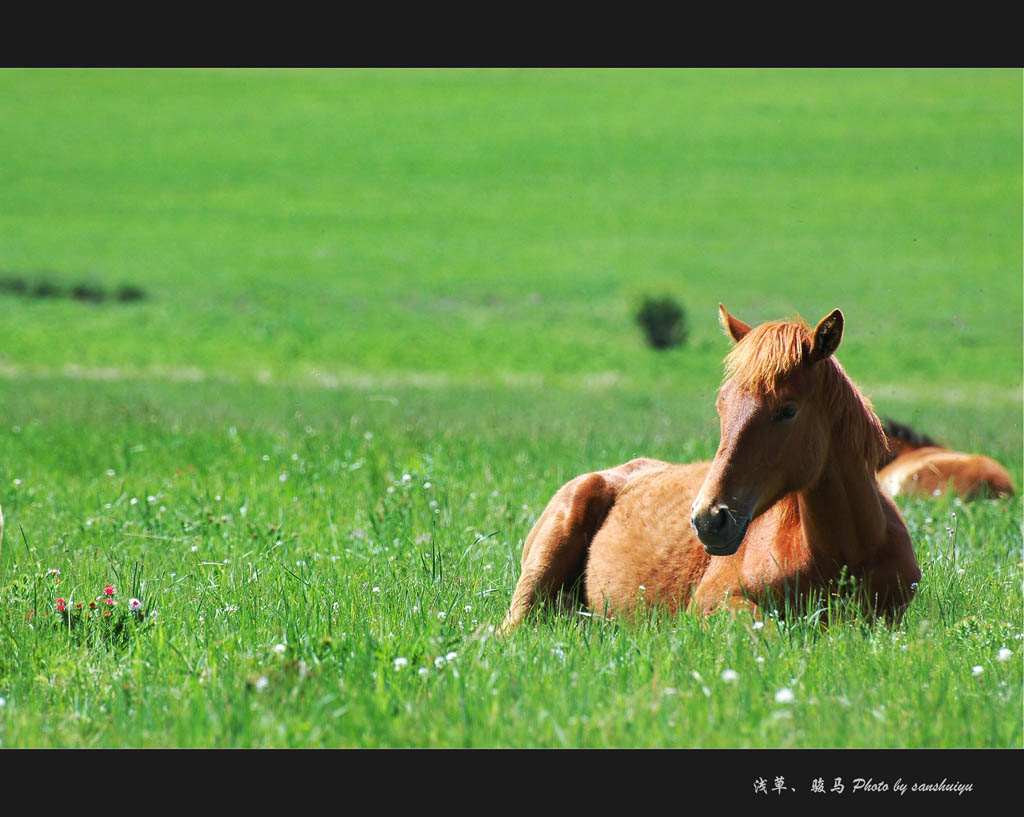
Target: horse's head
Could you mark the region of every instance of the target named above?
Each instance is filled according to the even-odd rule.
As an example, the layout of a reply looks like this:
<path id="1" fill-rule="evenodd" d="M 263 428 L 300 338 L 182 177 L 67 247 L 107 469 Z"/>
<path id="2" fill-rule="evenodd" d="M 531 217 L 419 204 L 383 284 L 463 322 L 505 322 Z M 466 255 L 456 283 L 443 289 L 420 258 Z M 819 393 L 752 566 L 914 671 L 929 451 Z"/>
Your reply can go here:
<path id="1" fill-rule="evenodd" d="M 736 344 L 726 359 L 726 379 L 715 401 L 721 424 L 721 442 L 710 470 L 692 506 L 691 523 L 708 554 L 719 556 L 733 555 L 739 547 L 751 521 L 789 493 L 802 490 L 820 477 L 829 453 L 831 431 L 835 423 L 835 403 L 826 393 L 837 372 L 849 384 L 832 355 L 841 342 L 844 320 L 838 308 L 822 320 L 813 331 L 803 322 L 769 322 L 753 328 L 732 316 L 719 304 L 721 326 Z"/>

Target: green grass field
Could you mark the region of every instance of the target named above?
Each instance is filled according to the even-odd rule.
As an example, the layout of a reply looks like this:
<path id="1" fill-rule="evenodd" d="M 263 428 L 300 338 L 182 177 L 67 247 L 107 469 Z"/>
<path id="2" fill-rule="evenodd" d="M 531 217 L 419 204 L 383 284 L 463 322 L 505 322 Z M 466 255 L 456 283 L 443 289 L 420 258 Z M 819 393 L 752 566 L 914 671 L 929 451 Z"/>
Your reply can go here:
<path id="1" fill-rule="evenodd" d="M 0 75 L 0 502 L 7 522 L 0 561 L 0 747 L 1022 747 L 1023 628 L 1022 501 L 901 500 L 924 574 L 919 595 L 897 630 L 847 615 L 825 630 L 801 618 L 756 629 L 744 618 L 653 615 L 631 623 L 544 614 L 503 643 L 485 635 L 507 610 L 524 537 L 553 492 L 573 475 L 644 455 L 681 462 L 713 456 L 719 437 L 713 401 L 728 345 L 717 325 L 718 300 L 749 324 L 799 313 L 812 323 L 839 306 L 847 318 L 839 359 L 879 410 L 957 448 L 998 458 L 1022 487 L 1022 71 L 7 71 Z M 683 347 L 659 353 L 647 347 L 632 317 L 643 295 L 665 293 L 685 304 L 690 337 Z M 55 605 L 100 604 L 106 583 L 115 587 L 115 616 L 69 627 Z M 126 284 L 142 290 L 142 300 L 89 302 L 67 294 L 83 282 L 111 295 Z M 125 619 L 129 597 L 142 600 L 143 622 Z"/>

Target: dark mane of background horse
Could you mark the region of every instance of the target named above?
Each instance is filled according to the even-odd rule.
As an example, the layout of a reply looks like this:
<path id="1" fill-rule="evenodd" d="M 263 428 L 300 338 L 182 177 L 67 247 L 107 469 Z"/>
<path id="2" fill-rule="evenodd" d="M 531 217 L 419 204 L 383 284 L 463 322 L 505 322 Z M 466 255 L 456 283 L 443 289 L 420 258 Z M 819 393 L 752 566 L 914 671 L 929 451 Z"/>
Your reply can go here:
<path id="1" fill-rule="evenodd" d="M 904 442 L 912 448 L 931 447 L 942 447 L 942 444 L 927 435 L 919 433 L 907 425 L 895 421 L 890 418 L 884 418 L 883 429 L 887 438 L 893 438 Z M 890 448 L 878 467 L 880 469 L 895 460 L 898 454 Z"/>

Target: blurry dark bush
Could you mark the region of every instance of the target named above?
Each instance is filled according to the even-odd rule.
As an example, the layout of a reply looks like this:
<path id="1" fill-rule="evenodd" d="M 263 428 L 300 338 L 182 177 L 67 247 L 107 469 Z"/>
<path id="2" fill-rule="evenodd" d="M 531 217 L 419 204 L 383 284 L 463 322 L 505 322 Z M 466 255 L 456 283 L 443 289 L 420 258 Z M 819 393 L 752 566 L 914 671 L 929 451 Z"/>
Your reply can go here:
<path id="1" fill-rule="evenodd" d="M 636 315 L 637 323 L 641 326 L 650 345 L 657 349 L 665 349 L 684 344 L 687 338 L 686 318 L 684 308 L 671 295 L 658 298 L 646 297 Z"/>
<path id="2" fill-rule="evenodd" d="M 46 279 L 38 281 L 32 288 L 30 295 L 37 298 L 41 298 L 56 297 L 61 295 L 61 288 L 55 283 Z"/>
<path id="3" fill-rule="evenodd" d="M 24 294 L 28 288 L 28 284 L 23 277 L 15 275 L 5 275 L 0 278 L 0 291 L 18 294 Z"/>
<path id="4" fill-rule="evenodd" d="M 60 284 L 57 276 L 46 273 L 36 274 L 29 278 L 19 274 L 0 271 L 0 294 L 9 294 L 35 298 L 69 297 L 74 300 L 100 303 L 112 296 L 123 302 L 137 302 L 146 298 L 146 293 L 141 287 L 131 284 L 121 284 L 114 293 L 110 293 L 102 286 L 94 282 L 84 281 L 69 287 Z"/>
<path id="5" fill-rule="evenodd" d="M 89 283 L 78 283 L 71 290 L 71 297 L 76 300 L 83 300 L 98 303 L 106 299 L 106 293 L 104 289 L 97 285 Z"/>
<path id="6" fill-rule="evenodd" d="M 117 297 L 119 301 L 128 302 L 141 300 L 145 297 L 145 293 L 140 287 L 129 284 L 124 284 L 119 287 L 117 291 Z"/>

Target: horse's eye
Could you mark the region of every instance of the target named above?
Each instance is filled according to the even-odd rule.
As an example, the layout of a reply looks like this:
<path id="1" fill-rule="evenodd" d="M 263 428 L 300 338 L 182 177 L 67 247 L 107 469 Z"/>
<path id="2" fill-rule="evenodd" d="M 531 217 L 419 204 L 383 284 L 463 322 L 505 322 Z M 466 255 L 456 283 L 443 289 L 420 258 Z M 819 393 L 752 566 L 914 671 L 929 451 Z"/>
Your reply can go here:
<path id="1" fill-rule="evenodd" d="M 785 403 L 773 417 L 773 422 L 787 422 L 792 420 L 798 413 L 798 406 L 794 403 Z"/>

